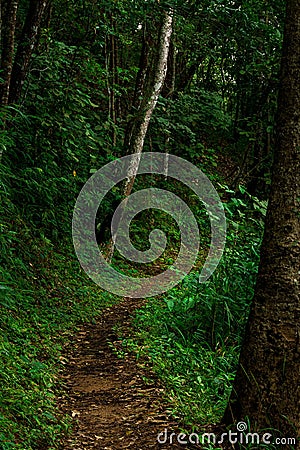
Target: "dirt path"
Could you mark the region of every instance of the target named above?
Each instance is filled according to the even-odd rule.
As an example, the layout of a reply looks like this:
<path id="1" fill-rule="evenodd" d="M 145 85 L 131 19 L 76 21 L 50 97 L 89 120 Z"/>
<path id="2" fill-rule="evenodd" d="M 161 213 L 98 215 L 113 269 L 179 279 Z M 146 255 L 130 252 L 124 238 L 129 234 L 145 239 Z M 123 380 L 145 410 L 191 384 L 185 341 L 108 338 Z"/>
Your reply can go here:
<path id="1" fill-rule="evenodd" d="M 153 374 L 139 364 L 133 355 L 127 355 L 125 359 L 116 357 L 107 342 L 117 341 L 117 337 L 112 328 L 119 323 L 127 330 L 130 326 L 130 317 L 136 308 L 140 307 L 144 300 L 126 299 L 121 303 L 106 309 L 96 325 L 88 325 L 83 327 L 67 350 L 67 364 L 65 374 L 67 389 L 67 395 L 60 401 L 62 410 L 72 415 L 76 420 L 72 436 L 64 442 L 62 448 L 66 450 L 87 450 L 91 449 L 112 450 L 130 449 L 137 450 L 151 449 L 184 448 L 177 443 L 158 444 L 157 436 L 167 428 L 170 432 L 179 433 L 178 424 L 171 420 L 168 414 L 166 404 L 163 400 L 163 389 L 157 380 L 154 386 L 143 381 L 144 377 L 154 378 Z M 185 445 L 185 449 L 192 448 Z"/>

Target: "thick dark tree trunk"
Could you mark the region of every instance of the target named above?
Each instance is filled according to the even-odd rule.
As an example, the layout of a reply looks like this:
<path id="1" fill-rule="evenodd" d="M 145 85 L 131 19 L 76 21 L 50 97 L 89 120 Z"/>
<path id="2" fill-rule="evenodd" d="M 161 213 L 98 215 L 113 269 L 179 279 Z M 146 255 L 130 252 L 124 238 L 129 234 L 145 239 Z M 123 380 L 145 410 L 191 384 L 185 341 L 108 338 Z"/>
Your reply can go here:
<path id="1" fill-rule="evenodd" d="M 12 103 L 18 102 L 19 98 L 20 98 L 23 85 L 28 73 L 31 57 L 38 43 L 38 36 L 42 19 L 50 0 L 31 0 L 30 3 L 29 8 L 16 53 L 11 78 L 11 85 L 9 97 L 9 102 Z"/>
<path id="2" fill-rule="evenodd" d="M 191 83 L 194 76 L 195 75 L 200 64 L 200 62 L 195 62 L 189 67 L 187 67 L 187 61 L 184 57 L 180 65 L 184 67 L 181 70 L 178 74 L 178 79 L 176 83 L 176 91 L 181 92 L 183 92 L 188 89 Z"/>
<path id="3" fill-rule="evenodd" d="M 1 3 L 1 75 L 2 81 L 0 85 L 0 101 L 2 106 L 8 105 L 9 100 L 9 96 L 11 84 L 14 50 L 14 46 L 16 22 L 18 6 L 19 0 L 3 0 Z"/>
<path id="4" fill-rule="evenodd" d="M 285 33 L 283 47 L 281 84 L 278 104 L 277 135 L 271 192 L 261 253 L 261 258 L 256 288 L 239 365 L 231 397 L 224 419 L 226 424 L 234 423 L 248 416 L 253 427 L 259 429 L 270 427 L 277 429 L 287 437 L 293 437 L 300 434 L 300 307 L 299 299 L 300 287 L 300 64 L 300 0 L 288 0 Z"/>

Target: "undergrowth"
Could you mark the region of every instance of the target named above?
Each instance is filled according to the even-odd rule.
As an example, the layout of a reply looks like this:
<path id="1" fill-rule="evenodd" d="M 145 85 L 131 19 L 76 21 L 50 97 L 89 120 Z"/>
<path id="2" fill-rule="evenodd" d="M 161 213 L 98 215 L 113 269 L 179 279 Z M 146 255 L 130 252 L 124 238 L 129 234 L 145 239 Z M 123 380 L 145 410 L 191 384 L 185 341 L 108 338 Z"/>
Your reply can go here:
<path id="1" fill-rule="evenodd" d="M 172 414 L 181 420 L 184 426 L 195 428 L 208 423 L 215 423 L 220 420 L 227 404 L 238 361 L 239 351 L 253 293 L 259 258 L 259 250 L 263 226 L 262 219 L 253 212 L 248 201 L 234 198 L 225 203 L 228 227 L 226 248 L 220 264 L 210 279 L 202 284 L 198 284 L 199 274 L 196 270 L 187 276 L 181 284 L 158 298 L 151 298 L 146 305 L 136 312 L 134 323 L 134 331 L 130 338 L 121 337 L 124 351 L 134 351 L 138 357 L 142 356 L 149 361 L 154 371 L 164 383 Z M 265 205 L 260 205 L 263 214 Z"/>
<path id="2" fill-rule="evenodd" d="M 76 330 L 80 323 L 91 320 L 99 314 L 101 309 L 114 301 L 110 295 L 101 291 L 82 271 L 73 253 L 70 240 L 68 236 L 56 246 L 31 223 L 24 218 L 24 214 L 11 200 L 11 190 L 7 167 L 1 172 L 0 257 L 0 308 L 1 314 L 0 337 L 0 450 L 18 449 L 23 450 L 57 448 L 62 434 L 68 430 L 71 422 L 68 417 L 63 417 L 56 409 L 56 397 L 62 386 L 59 375 L 65 363 L 62 353 L 64 345 Z"/>
<path id="3" fill-rule="evenodd" d="M 0 218 L 0 259 L 0 304 L 1 314 L 0 337 L 0 449 L 36 450 L 58 448 L 62 433 L 68 431 L 71 421 L 56 411 L 55 399 L 61 386 L 58 376 L 65 363 L 62 353 L 64 345 L 82 322 L 95 319 L 103 307 L 114 302 L 114 297 L 101 291 L 82 271 L 72 249 L 70 234 L 71 215 L 78 189 L 84 178 L 78 179 L 71 170 L 59 172 L 53 161 L 41 161 L 39 166 L 33 165 L 29 171 L 27 162 L 22 163 L 17 176 L 11 168 L 18 157 L 15 153 L 13 160 L 0 167 Z M 179 285 L 163 296 L 150 300 L 137 314 L 135 322 L 135 335 L 122 345 L 150 358 L 156 372 L 165 383 L 171 404 L 173 415 L 180 418 L 185 425 L 193 426 L 218 420 L 224 410 L 237 361 L 238 352 L 252 294 L 257 266 L 259 245 L 262 227 L 259 219 L 247 220 L 249 204 L 235 197 L 225 203 L 229 226 L 226 249 L 222 262 L 210 280 L 204 284 L 199 284 L 197 268 Z M 158 269 L 171 264 L 176 255 L 174 242 L 181 237 L 177 228 L 172 229 L 161 213 L 157 216 L 169 233 L 171 250 L 166 261 L 161 259 Z M 209 238 L 207 217 L 193 199 L 192 208 L 199 217 L 203 248 L 199 254 L 203 260 Z M 132 230 L 138 234 L 137 243 L 147 240 L 148 230 L 142 217 L 141 225 L 135 223 Z M 182 192 L 184 200 L 189 193 Z M 150 274 L 156 267 L 150 266 Z"/>

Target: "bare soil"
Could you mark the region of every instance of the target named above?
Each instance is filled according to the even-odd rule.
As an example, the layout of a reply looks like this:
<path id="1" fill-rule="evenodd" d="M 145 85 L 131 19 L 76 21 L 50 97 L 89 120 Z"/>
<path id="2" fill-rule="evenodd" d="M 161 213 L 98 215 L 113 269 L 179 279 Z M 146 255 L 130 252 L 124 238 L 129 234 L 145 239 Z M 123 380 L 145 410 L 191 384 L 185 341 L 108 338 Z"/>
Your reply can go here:
<path id="1" fill-rule="evenodd" d="M 66 450 L 87 450 L 91 449 L 112 450 L 130 449 L 135 450 L 153 449 L 200 448 L 195 446 L 180 445 L 176 440 L 171 443 L 169 438 L 166 444 L 162 435 L 160 439 L 162 443 L 158 443 L 157 436 L 166 429 L 170 432 L 180 433 L 180 424 L 170 417 L 163 387 L 152 372 L 150 368 L 139 362 L 134 355 L 128 354 L 123 358 L 118 357 L 108 342 L 114 342 L 117 346 L 120 341 L 113 329 L 115 325 L 121 324 L 123 334 L 129 332 L 131 316 L 136 308 L 140 307 L 146 301 L 126 298 L 120 303 L 105 310 L 95 325 L 90 324 L 83 326 L 66 350 L 66 358 L 67 362 L 64 374 L 64 379 L 66 386 L 66 393 L 59 401 L 61 411 L 71 415 L 74 419 L 73 433 L 62 444 L 62 448 Z"/>

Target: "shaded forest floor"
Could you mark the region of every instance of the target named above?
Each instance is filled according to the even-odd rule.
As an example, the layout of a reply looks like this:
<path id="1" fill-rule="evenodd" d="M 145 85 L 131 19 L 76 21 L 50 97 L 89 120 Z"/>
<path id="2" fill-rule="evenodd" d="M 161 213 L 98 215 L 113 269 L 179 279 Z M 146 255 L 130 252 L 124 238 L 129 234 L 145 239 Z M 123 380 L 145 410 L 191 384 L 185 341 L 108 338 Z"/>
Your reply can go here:
<path id="1" fill-rule="evenodd" d="M 164 390 L 150 368 L 136 360 L 135 356 L 130 354 L 123 358 L 119 358 L 113 348 L 118 346 L 118 338 L 113 328 L 121 324 L 123 333 L 130 333 L 130 317 L 136 309 L 144 304 L 145 300 L 127 299 L 120 303 L 106 309 L 94 326 L 90 324 L 82 326 L 81 330 L 65 350 L 65 356 L 68 361 L 64 374 L 66 386 L 66 395 L 59 399 L 59 405 L 62 411 L 72 415 L 75 420 L 73 432 L 62 444 L 63 449 L 83 450 L 96 449 L 110 450 L 125 449 L 137 449 L 196 448 L 201 448 L 194 446 L 180 445 L 176 442 L 163 444 L 158 443 L 157 436 L 166 429 L 170 432 L 180 433 L 180 424 L 171 419 L 167 404 L 164 400 Z"/>
<path id="2" fill-rule="evenodd" d="M 84 324 L 64 350 L 64 356 L 66 360 L 65 370 L 62 376 L 65 384 L 65 394 L 57 401 L 61 411 L 74 418 L 71 434 L 62 440 L 61 447 L 65 450 L 88 450 L 93 449 L 110 450 L 129 449 L 133 450 L 183 448 L 187 450 L 203 449 L 203 445 L 189 444 L 179 445 L 177 438 L 187 427 L 171 415 L 171 406 L 166 399 L 166 389 L 152 370 L 148 361 L 142 358 L 138 359 L 134 353 L 124 352 L 119 334 L 120 328 L 123 338 L 130 337 L 132 332 L 131 319 L 136 311 L 148 302 L 144 299 L 125 298 L 121 302 L 105 308 L 95 324 Z M 220 170 L 226 176 L 225 172 L 235 170 L 225 156 L 219 160 Z M 201 432 L 211 432 L 220 433 L 220 427 L 207 425 Z M 165 437 L 165 430 L 169 431 L 166 443 L 158 443 L 158 435 L 162 433 L 161 442 Z M 170 442 L 171 433 L 177 434 Z"/>

